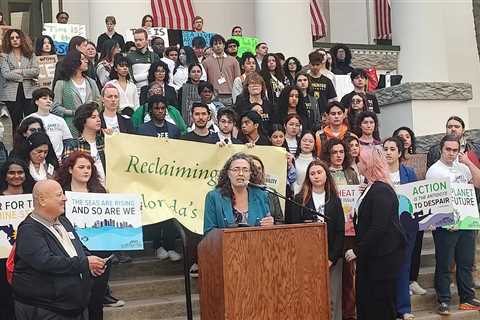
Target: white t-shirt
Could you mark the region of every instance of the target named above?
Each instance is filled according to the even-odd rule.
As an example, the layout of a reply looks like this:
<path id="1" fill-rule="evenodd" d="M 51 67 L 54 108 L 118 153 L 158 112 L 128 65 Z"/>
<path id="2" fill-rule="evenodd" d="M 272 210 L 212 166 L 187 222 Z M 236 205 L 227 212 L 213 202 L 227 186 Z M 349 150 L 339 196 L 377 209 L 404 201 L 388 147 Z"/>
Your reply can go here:
<path id="1" fill-rule="evenodd" d="M 134 111 L 138 108 L 139 104 L 139 96 L 137 92 L 137 88 L 133 82 L 128 80 L 127 85 L 125 92 L 120 85 L 117 79 L 115 79 L 110 81 L 104 86 L 106 86 L 110 84 L 114 85 L 119 91 L 119 96 L 120 100 L 119 105 L 120 110 L 122 110 L 127 107 L 131 107 Z"/>
<path id="2" fill-rule="evenodd" d="M 111 117 L 106 116 L 104 112 L 103 116 L 106 124 L 106 128 L 113 129 L 114 134 L 115 133 L 120 133 L 119 125 L 117 116 Z"/>
<path id="3" fill-rule="evenodd" d="M 44 126 L 47 134 L 49 137 L 55 152 L 57 158 L 60 158 L 63 152 L 64 145 L 63 144 L 63 140 L 70 139 L 73 137 L 65 121 L 62 117 L 57 116 L 53 114 L 49 114 L 46 116 L 42 116 L 37 113 L 33 113 L 26 117 L 35 117 L 41 119 Z"/>
<path id="4" fill-rule="evenodd" d="M 102 185 L 105 185 L 105 174 L 103 166 L 96 144 L 96 142 L 90 143 L 89 141 L 90 149 L 90 154 L 94 160 L 95 161 L 94 163 L 98 173 Z"/>
<path id="5" fill-rule="evenodd" d="M 469 183 L 472 179 L 472 175 L 469 168 L 465 164 L 461 163 L 456 160 L 453 162 L 452 166 L 448 166 L 439 160 L 433 164 L 427 171 L 426 175 L 426 179 L 444 178 L 448 178 L 453 183 Z"/>
<path id="6" fill-rule="evenodd" d="M 314 204 L 315 208 L 317 211 L 319 213 L 323 215 L 325 214 L 325 192 L 320 193 L 312 192 L 312 197 Z M 323 222 L 323 219 L 321 218 L 318 219 Z"/>
<path id="7" fill-rule="evenodd" d="M 400 177 L 399 170 L 396 171 L 392 173 L 390 173 L 390 178 L 393 184 L 395 185 L 399 185 L 401 184 L 400 179 Z"/>
<path id="8" fill-rule="evenodd" d="M 74 81 L 71 82 L 74 84 L 74 85 L 80 96 L 82 102 L 85 103 L 86 101 L 87 92 L 86 91 L 86 80 L 82 78 L 82 82 L 79 84 L 78 84 Z"/>

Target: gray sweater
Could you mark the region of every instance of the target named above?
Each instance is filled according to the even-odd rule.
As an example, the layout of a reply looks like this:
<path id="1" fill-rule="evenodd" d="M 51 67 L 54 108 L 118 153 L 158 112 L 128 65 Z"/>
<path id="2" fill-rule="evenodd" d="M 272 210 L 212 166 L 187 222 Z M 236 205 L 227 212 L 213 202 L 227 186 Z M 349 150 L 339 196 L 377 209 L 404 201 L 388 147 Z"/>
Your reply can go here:
<path id="1" fill-rule="evenodd" d="M 22 83 L 24 92 L 25 98 L 30 99 L 32 98 L 32 92 L 38 87 L 34 79 L 38 78 L 39 70 L 35 55 L 30 58 L 22 56 L 21 55 L 20 62 L 18 62 L 13 52 L 6 54 L 2 54 L 1 62 L 0 66 L 2 75 L 5 80 L 0 95 L 2 101 L 16 101 L 16 99 L 19 83 Z"/>

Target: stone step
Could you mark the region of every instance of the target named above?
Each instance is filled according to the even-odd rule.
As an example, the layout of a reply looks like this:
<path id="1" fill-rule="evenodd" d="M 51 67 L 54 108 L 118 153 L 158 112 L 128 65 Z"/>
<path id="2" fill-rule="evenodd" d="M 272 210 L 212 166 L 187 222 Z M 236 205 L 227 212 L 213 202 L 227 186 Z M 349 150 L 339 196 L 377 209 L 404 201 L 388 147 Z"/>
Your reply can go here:
<path id="1" fill-rule="evenodd" d="M 134 259 L 132 262 L 123 264 L 113 265 L 110 277 L 111 280 L 131 279 L 130 280 L 140 277 L 153 276 L 183 275 L 183 260 L 176 262 L 172 262 L 168 260 L 162 260 L 152 257 L 140 257 Z"/>
<path id="2" fill-rule="evenodd" d="M 169 319 L 173 317 L 181 317 L 186 320 L 186 312 L 185 295 L 174 295 L 170 296 L 164 296 L 161 298 L 157 298 L 127 301 L 124 307 L 118 308 L 104 308 L 104 320 L 129 320 L 136 319 L 140 320 Z M 192 296 L 192 302 L 193 312 L 197 314 L 199 313 L 199 296 L 196 294 Z"/>
<path id="3" fill-rule="evenodd" d="M 434 243 L 433 236 L 431 231 L 425 231 L 422 243 L 422 249 L 434 249 Z"/>
<path id="4" fill-rule="evenodd" d="M 423 248 L 421 254 L 421 259 L 420 266 L 421 268 L 428 267 L 434 267 L 435 265 L 435 252 L 434 248 L 428 249 Z"/>
<path id="5" fill-rule="evenodd" d="M 422 249 L 421 258 L 421 262 L 420 264 L 421 268 L 424 267 L 434 267 L 435 265 L 435 250 L 436 249 L 433 248 L 429 249 Z M 477 265 L 480 261 L 480 246 L 477 246 L 476 254 L 475 258 L 476 258 Z"/>
<path id="6" fill-rule="evenodd" d="M 109 282 L 114 296 L 123 300 L 138 300 L 152 298 L 161 298 L 162 296 L 177 295 L 184 295 L 185 291 L 185 283 L 183 275 L 175 275 L 173 276 L 158 276 L 140 277 L 132 279 L 116 280 Z M 191 285 L 192 293 L 198 293 L 197 280 L 192 278 Z"/>
<path id="7" fill-rule="evenodd" d="M 452 307 L 450 316 L 443 316 L 439 315 L 434 311 L 422 311 L 415 314 L 417 320 L 447 320 L 445 319 L 452 320 L 476 320 L 480 319 L 480 311 L 471 311 L 455 310 L 454 311 Z"/>
<path id="8" fill-rule="evenodd" d="M 411 296 L 411 302 L 412 310 L 415 314 L 418 311 L 425 311 L 434 310 L 437 306 L 436 294 L 434 288 L 427 289 L 427 294 L 423 295 L 415 295 Z M 457 293 L 457 288 L 452 286 L 451 291 L 451 297 L 452 297 L 450 305 L 451 305 L 452 309 L 457 308 L 459 303 L 459 297 Z M 480 292 L 478 289 L 477 291 L 477 297 Z M 479 315 L 480 317 L 480 312 Z"/>
<path id="9" fill-rule="evenodd" d="M 434 286 L 434 277 L 435 267 L 433 266 L 431 267 L 425 267 L 420 269 L 419 274 L 418 281 L 417 281 L 420 285 L 422 287 L 426 289 L 429 288 L 433 288 Z M 474 271 L 473 274 L 474 280 L 476 283 L 480 283 L 480 272 L 478 271 Z M 455 282 L 455 274 L 453 273 L 452 272 L 451 277 L 452 281 Z"/>

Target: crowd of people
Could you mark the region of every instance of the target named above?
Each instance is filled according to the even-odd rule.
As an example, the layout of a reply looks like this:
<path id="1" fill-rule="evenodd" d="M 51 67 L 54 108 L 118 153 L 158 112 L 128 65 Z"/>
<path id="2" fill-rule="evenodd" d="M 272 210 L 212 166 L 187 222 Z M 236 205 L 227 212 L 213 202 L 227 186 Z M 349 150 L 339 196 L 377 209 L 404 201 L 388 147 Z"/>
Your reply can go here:
<path id="1" fill-rule="evenodd" d="M 115 31 L 116 19 L 112 16 L 105 17 L 106 32 L 99 36 L 96 44 L 80 36 L 71 38 L 66 56 L 58 62 L 51 88 L 38 86 L 38 57 L 55 54 L 54 41 L 48 36 L 40 36 L 33 47 L 22 30 L 10 29 L 4 35 L 0 79 L 4 83 L 0 98 L 8 109 L 14 130 L 13 148 L 8 156 L 1 157 L 0 190 L 2 196 L 33 193 L 34 212 L 19 226 L 12 288 L 5 279 L 5 260 L 1 261 L 0 314 L 6 319 L 30 319 L 50 316 L 54 319 L 103 319 L 103 306 L 122 306 L 124 302 L 113 297 L 108 287 L 109 269 L 105 267 L 109 253 L 89 251 L 82 247 L 72 226 L 63 215 L 64 191 L 104 193 L 106 181 L 104 135 L 123 133 L 214 144 L 220 147 L 230 144 L 279 147 L 286 149 L 287 183 L 284 190 L 289 199 L 283 211 L 277 198 L 247 183 L 264 184 L 268 170 L 258 157 L 240 153 L 230 158 L 220 172 L 217 187 L 206 195 L 204 231 L 235 225 L 269 226 L 280 223 L 302 223 L 327 219 L 329 269 L 332 319 L 414 319 L 409 296 L 427 293 L 418 283 L 423 233 L 412 218 L 400 213 L 394 186 L 426 178 L 447 178 L 454 182 L 472 183 L 480 188 L 480 147 L 465 137 L 465 123 L 454 115 L 446 122 L 446 136 L 426 154 L 417 154 L 415 133 L 407 127 L 400 127 L 389 137 L 380 137 L 378 114 L 380 110 L 375 94 L 366 91 L 367 72 L 351 66 L 352 54 L 346 45 L 337 45 L 329 50 L 317 49 L 308 55 L 308 65 L 302 65 L 299 58 L 269 52 L 267 42 L 258 43 L 255 50 L 237 57 L 238 41 L 215 34 L 207 45 L 203 37 L 194 37 L 191 47 L 165 46 L 162 37 L 149 38 L 146 29 L 153 26 L 153 17 L 146 14 L 140 27 L 133 32 L 134 42 L 125 42 L 123 36 Z M 439 314 L 449 314 L 451 265 L 456 264 L 460 309 L 480 310 L 480 302 L 475 298 L 473 272 L 476 232 L 438 228 L 433 231 L 436 255 L 435 284 Z M 172 220 L 143 227 L 145 240 L 152 240 L 159 259 L 181 260 L 174 243 L 178 235 Z M 346 220 L 336 188 L 342 185 L 358 185 L 362 193 L 353 216 L 356 236 L 346 235 Z M 336 95 L 335 75 L 349 75 L 355 90 L 341 97 Z M 193 254 L 190 270 L 192 277 L 198 276 L 198 267 Z M 203 32 L 203 18 L 195 17 L 195 31 Z M 57 16 L 58 23 L 68 23 L 68 13 L 60 12 Z M 193 248 L 202 237 L 189 233 Z M 242 28 L 235 25 L 231 35 L 242 36 Z M 91 290 L 85 291 L 91 276 L 95 279 Z"/>

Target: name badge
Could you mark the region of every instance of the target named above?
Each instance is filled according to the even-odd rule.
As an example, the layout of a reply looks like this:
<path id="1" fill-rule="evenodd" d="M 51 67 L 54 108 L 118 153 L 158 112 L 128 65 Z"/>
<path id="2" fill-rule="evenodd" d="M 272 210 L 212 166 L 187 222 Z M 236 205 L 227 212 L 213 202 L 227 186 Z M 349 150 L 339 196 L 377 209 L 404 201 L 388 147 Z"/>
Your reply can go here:
<path id="1" fill-rule="evenodd" d="M 52 164 L 48 164 L 47 171 L 47 173 L 51 176 L 53 176 L 54 172 L 54 166 Z"/>
<path id="2" fill-rule="evenodd" d="M 224 78 L 222 75 L 222 77 L 218 79 L 218 84 L 220 84 L 220 85 L 226 82 L 225 76 Z"/>
<path id="3" fill-rule="evenodd" d="M 73 232 L 67 232 L 70 239 L 73 240 L 75 239 L 75 234 L 74 236 Z"/>

